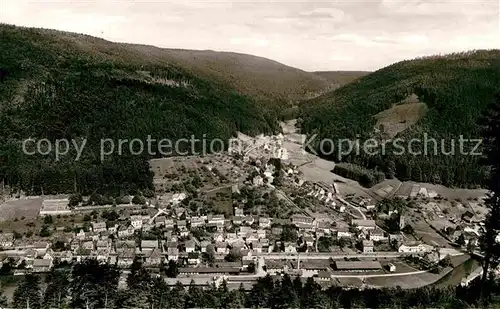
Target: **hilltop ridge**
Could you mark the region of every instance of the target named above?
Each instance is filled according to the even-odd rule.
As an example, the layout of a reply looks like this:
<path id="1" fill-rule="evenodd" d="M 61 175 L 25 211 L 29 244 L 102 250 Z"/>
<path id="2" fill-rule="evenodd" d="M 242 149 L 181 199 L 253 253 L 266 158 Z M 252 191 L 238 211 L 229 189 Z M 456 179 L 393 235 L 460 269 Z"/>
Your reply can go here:
<path id="1" fill-rule="evenodd" d="M 381 141 L 387 138 L 401 138 L 408 142 L 412 138 L 422 139 L 424 134 L 444 143 L 448 152 L 452 142 L 461 136 L 470 140 L 480 138 L 479 123 L 482 114 L 491 102 L 500 85 L 500 50 L 479 50 L 467 52 L 419 58 L 399 62 L 362 77 L 352 83 L 301 104 L 302 130 L 309 135 L 318 134 L 317 140 L 324 138 L 336 140 L 345 139 L 362 139 L 377 138 Z M 394 148 L 387 147 L 386 155 L 350 155 L 342 157 L 342 161 L 354 163 L 370 169 L 375 173 L 382 172 L 388 177 L 397 177 L 401 180 L 410 180 L 443 184 L 448 186 L 471 187 L 483 185 L 488 173 L 479 163 L 479 155 L 446 155 L 439 151 L 437 155 L 412 155 L 407 152 L 402 155 L 392 155 Z M 405 103 L 404 99 L 414 94 L 418 103 Z M 415 147 L 415 152 L 423 151 L 423 145 Z M 338 160 L 337 153 L 333 153 L 330 158 Z M 403 122 L 395 129 L 395 122 Z M 475 145 L 470 144 L 468 150 L 472 150 Z M 385 121 L 388 126 L 381 125 Z"/>

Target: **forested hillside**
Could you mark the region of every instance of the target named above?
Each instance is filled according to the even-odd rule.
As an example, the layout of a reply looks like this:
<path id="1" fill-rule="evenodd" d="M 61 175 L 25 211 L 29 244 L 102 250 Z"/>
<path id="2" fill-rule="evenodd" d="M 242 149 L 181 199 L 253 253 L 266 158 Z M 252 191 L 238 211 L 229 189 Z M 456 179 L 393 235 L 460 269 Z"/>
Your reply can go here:
<path id="1" fill-rule="evenodd" d="M 226 84 L 201 78 L 176 65 L 157 57 L 149 57 L 117 44 L 108 42 L 102 47 L 98 44 L 86 45 L 85 40 L 100 41 L 83 35 L 86 40 L 68 39 L 80 37 L 54 31 L 22 28 L 6 25 L 0 25 L 0 170 L 0 177 L 8 185 L 21 188 L 32 193 L 56 193 L 77 191 L 86 194 L 99 190 L 110 191 L 133 190 L 151 186 L 151 177 L 147 161 L 147 148 L 142 155 L 133 155 L 126 151 L 120 155 L 116 152 L 101 163 L 100 156 L 100 139 L 140 139 L 145 141 L 148 135 L 156 139 L 168 138 L 174 140 L 181 138 L 189 138 L 193 134 L 200 138 L 206 133 L 206 139 L 221 138 L 227 140 L 236 130 L 252 134 L 277 130 L 276 116 L 260 102 L 236 92 Z M 53 155 L 26 155 L 21 152 L 22 141 L 28 138 L 41 139 L 46 138 L 53 142 L 57 139 L 78 140 L 88 139 L 82 157 L 75 162 L 76 154 L 74 150 L 56 162 Z M 157 153 L 157 145 L 153 143 L 152 150 Z"/>
<path id="2" fill-rule="evenodd" d="M 208 50 L 190 50 L 157 48 L 153 46 L 127 44 L 125 47 L 152 57 L 171 61 L 196 74 L 228 84 L 239 92 L 258 98 L 273 105 L 295 103 L 307 97 L 312 97 L 326 92 L 335 83 L 320 75 L 284 65 L 278 62 L 268 59 L 251 55 L 229 52 L 219 52 Z"/>
<path id="3" fill-rule="evenodd" d="M 379 140 L 391 140 L 386 146 L 385 155 L 351 154 L 342 158 L 342 160 L 367 167 L 375 173 L 380 170 L 390 177 L 395 176 L 402 180 L 411 180 L 437 183 L 450 186 L 471 187 L 483 184 L 488 172 L 479 165 L 479 156 L 465 154 L 472 151 L 476 143 L 464 143 L 464 155 L 460 154 L 459 139 L 461 135 L 466 139 L 476 139 L 480 137 L 478 123 L 486 106 L 492 102 L 494 94 L 500 87 L 500 50 L 488 50 L 429 57 L 400 62 L 377 71 L 341 88 L 312 100 L 305 102 L 301 105 L 302 123 L 302 130 L 310 135 L 318 133 L 317 142 L 326 137 L 335 140 L 346 138 L 363 141 L 373 137 Z M 434 138 L 437 142 L 436 154 L 433 142 L 429 142 L 427 156 L 424 152 L 424 143 L 412 143 L 414 155 L 406 152 L 400 155 L 394 155 L 395 149 L 392 143 L 395 138 L 403 138 L 406 150 L 410 140 L 415 138 L 423 141 L 425 132 L 428 140 Z M 383 125 L 376 127 L 377 122 L 382 118 L 385 123 L 392 114 L 398 120 L 401 130 L 393 137 L 385 131 Z M 413 124 L 405 123 L 404 111 L 414 112 Z M 442 142 L 445 152 L 450 152 L 455 142 L 455 154 L 442 154 Z M 338 161 L 338 154 L 335 150 L 330 157 Z M 416 108 L 408 108 L 410 104 L 421 104 Z M 407 104 L 402 108 L 393 108 L 399 104 Z M 416 97 L 408 102 L 408 97 Z"/>
<path id="4" fill-rule="evenodd" d="M 339 87 L 349 83 L 353 82 L 366 75 L 370 73 L 371 72 L 365 71 L 317 71 L 313 73 L 324 78 L 331 82 Z"/>
<path id="5" fill-rule="evenodd" d="M 44 29 L 37 29 L 39 33 L 49 36 L 58 41 L 60 47 L 67 45 L 81 52 L 110 60 L 122 59 L 128 61 L 164 65 L 168 63 L 182 69 L 186 72 L 221 84 L 228 85 L 233 89 L 237 91 L 273 105 L 295 102 L 313 94 L 325 93 L 333 82 L 312 72 L 306 72 L 269 59 L 252 55 L 230 52 L 220 52 L 209 50 L 193 50 L 160 48 L 155 46 L 121 43 L 114 43 L 103 39 L 81 34 Z"/>

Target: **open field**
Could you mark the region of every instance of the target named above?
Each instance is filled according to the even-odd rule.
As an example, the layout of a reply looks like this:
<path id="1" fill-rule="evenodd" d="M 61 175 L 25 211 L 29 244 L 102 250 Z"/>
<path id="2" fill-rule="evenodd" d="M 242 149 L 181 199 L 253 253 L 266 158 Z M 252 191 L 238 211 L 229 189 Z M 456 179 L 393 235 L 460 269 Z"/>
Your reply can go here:
<path id="1" fill-rule="evenodd" d="M 419 183 L 410 181 L 408 182 L 404 182 L 399 190 L 394 194 L 397 196 L 405 196 L 407 197 L 411 195 L 411 191 L 418 188 L 419 192 L 423 187 L 428 192 L 434 192 L 440 196 L 445 199 L 455 200 L 459 200 L 480 199 L 486 195 L 487 191 L 486 189 L 465 189 L 449 188 L 441 185 L 437 185 L 426 183 Z"/>
<path id="2" fill-rule="evenodd" d="M 449 246 L 449 241 L 440 235 L 433 229 L 424 221 L 418 218 L 413 219 L 408 219 L 407 224 L 411 225 L 418 236 L 422 238 L 425 243 L 436 246 L 445 247 Z"/>
<path id="3" fill-rule="evenodd" d="M 8 221 L 13 220 L 17 218 L 20 219 L 23 217 L 29 219 L 36 218 L 42 206 L 42 198 L 35 198 L 33 199 L 23 199 L 10 201 L 3 203 L 0 207 L 0 221 Z"/>
<path id="4" fill-rule="evenodd" d="M 233 213 L 232 198 L 231 189 L 230 187 L 227 187 L 209 192 L 206 194 L 206 198 L 215 201 L 214 205 L 215 209 L 214 210 L 219 213 L 223 213 L 227 216 L 231 216 Z"/>
<path id="5" fill-rule="evenodd" d="M 414 103 L 409 103 L 396 105 L 375 115 L 374 117 L 377 121 L 376 128 L 381 130 L 391 138 L 395 137 L 398 133 L 402 132 L 412 126 L 426 114 L 428 108 L 425 103 L 416 102 Z"/>
<path id="6" fill-rule="evenodd" d="M 428 285 L 433 283 L 437 281 L 443 275 L 439 274 L 425 273 L 419 273 L 421 274 L 407 275 L 396 276 L 388 277 L 374 277 L 365 279 L 366 284 L 378 287 L 400 287 L 403 289 L 409 289 L 416 288 Z M 451 271 L 451 268 L 446 270 Z"/>

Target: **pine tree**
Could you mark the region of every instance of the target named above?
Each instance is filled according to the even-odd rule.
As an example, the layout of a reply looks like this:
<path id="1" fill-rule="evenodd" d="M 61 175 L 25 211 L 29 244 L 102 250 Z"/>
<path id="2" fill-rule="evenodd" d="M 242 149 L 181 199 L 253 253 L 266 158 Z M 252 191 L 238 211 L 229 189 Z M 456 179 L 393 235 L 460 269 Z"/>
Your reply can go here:
<path id="1" fill-rule="evenodd" d="M 135 260 L 131 267 L 131 271 L 127 278 L 127 282 L 129 290 L 128 304 L 133 307 L 138 308 L 150 308 L 152 287 L 153 282 L 149 271 L 143 267 L 141 261 Z"/>
<path id="2" fill-rule="evenodd" d="M 299 307 L 299 299 L 294 289 L 292 281 L 289 275 L 285 274 L 282 278 L 278 288 L 275 289 L 275 293 L 273 299 L 272 308 L 295 308 Z"/>
<path id="3" fill-rule="evenodd" d="M 303 289 L 304 301 L 304 305 L 308 307 L 309 308 L 315 308 L 320 307 L 321 304 L 324 300 L 320 298 L 321 292 L 321 286 L 317 283 L 316 283 L 312 277 L 307 278 L 307 279 Z"/>
<path id="4" fill-rule="evenodd" d="M 163 278 L 159 277 L 154 279 L 153 282 L 151 296 L 151 304 L 152 302 L 151 308 L 158 308 L 156 309 L 166 308 L 169 301 L 170 294 L 170 290 L 168 286 Z"/>
<path id="5" fill-rule="evenodd" d="M 251 307 L 256 307 L 261 308 L 266 307 L 270 307 L 271 302 L 271 298 L 273 294 L 275 286 L 273 280 L 268 273 L 264 278 L 257 279 L 257 283 L 253 286 L 250 292 L 249 301 Z"/>
<path id="6" fill-rule="evenodd" d="M 113 303 L 117 295 L 117 291 L 119 274 L 118 270 L 114 267 L 105 264 L 101 264 L 96 260 L 88 260 L 83 263 L 76 264 L 73 268 L 72 273 L 72 278 L 78 278 L 78 280 L 72 280 L 70 288 L 71 292 L 72 302 L 71 307 L 74 308 L 105 308 L 104 309 L 113 307 Z"/>
<path id="7" fill-rule="evenodd" d="M 203 305 L 203 291 L 197 286 L 195 284 L 194 280 L 191 280 L 188 290 L 188 293 L 186 299 L 186 307 L 189 308 L 195 308 L 199 307 Z"/>
<path id="8" fill-rule="evenodd" d="M 484 255 L 483 264 L 482 287 L 481 297 L 482 301 L 488 301 L 490 292 L 488 279 L 490 275 L 490 271 L 495 269 L 498 265 L 500 260 L 500 244 L 498 240 L 500 236 L 500 160 L 498 159 L 500 156 L 500 94 L 497 94 L 494 102 L 484 119 L 484 127 L 483 131 L 484 143 L 484 162 L 490 169 L 490 175 L 489 194 L 485 201 L 485 204 L 489 210 L 484 222 L 484 227 L 483 232 L 480 238 L 480 247 Z"/>
<path id="9" fill-rule="evenodd" d="M 176 261 L 170 260 L 168 264 L 168 269 L 167 267 L 166 273 L 167 277 L 171 278 L 175 278 L 178 274 L 178 266 Z"/>
<path id="10" fill-rule="evenodd" d="M 14 292 L 13 301 L 13 307 L 18 309 L 25 308 L 36 309 L 41 307 L 41 303 L 40 282 L 38 277 L 33 275 L 26 275 L 23 281 Z"/>
<path id="11" fill-rule="evenodd" d="M 167 307 L 171 308 L 175 308 L 177 309 L 184 308 L 185 301 L 186 295 L 184 288 L 184 287 L 181 282 L 177 282 L 175 286 L 173 287 L 171 291 L 171 295 L 169 305 L 171 305 Z"/>
<path id="12" fill-rule="evenodd" d="M 53 269 L 46 279 L 47 287 L 44 294 L 43 301 L 43 308 L 61 308 L 65 304 L 65 300 L 69 292 L 69 271 Z"/>

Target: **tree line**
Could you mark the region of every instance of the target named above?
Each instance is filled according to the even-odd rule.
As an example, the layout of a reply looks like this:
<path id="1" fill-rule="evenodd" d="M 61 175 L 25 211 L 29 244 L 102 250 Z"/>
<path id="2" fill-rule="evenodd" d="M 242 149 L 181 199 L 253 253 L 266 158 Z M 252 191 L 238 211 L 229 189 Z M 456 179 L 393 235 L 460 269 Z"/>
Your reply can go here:
<path id="1" fill-rule="evenodd" d="M 397 288 L 384 288 L 380 289 L 366 288 L 344 288 L 336 285 L 325 288 L 311 277 L 304 280 L 299 277 L 293 278 L 286 274 L 278 278 L 269 275 L 259 278 L 250 290 L 245 290 L 241 284 L 238 289 L 230 289 L 224 280 L 204 286 L 196 285 L 193 280 L 188 286 L 178 282 L 172 286 L 168 285 L 164 279 L 153 274 L 136 260 L 124 282 L 119 284 L 120 272 L 116 267 L 90 260 L 74 265 L 73 269 L 65 268 L 54 268 L 42 281 L 41 276 L 31 274 L 24 277 L 16 289 L 11 303 L 4 297 L 0 297 L 0 305 L 15 308 L 83 308 L 87 309 L 98 308 L 240 308 L 248 307 L 257 308 L 441 308 L 473 308 L 479 305 L 481 290 L 479 282 L 475 281 L 467 287 L 451 287 L 439 288 L 431 286 L 408 290 Z M 488 289 L 488 299 L 484 304 L 496 309 L 500 303 L 500 283 L 493 280 Z"/>

